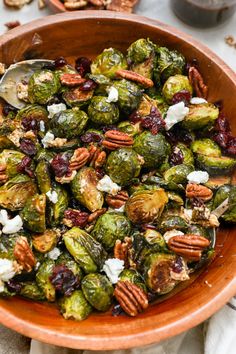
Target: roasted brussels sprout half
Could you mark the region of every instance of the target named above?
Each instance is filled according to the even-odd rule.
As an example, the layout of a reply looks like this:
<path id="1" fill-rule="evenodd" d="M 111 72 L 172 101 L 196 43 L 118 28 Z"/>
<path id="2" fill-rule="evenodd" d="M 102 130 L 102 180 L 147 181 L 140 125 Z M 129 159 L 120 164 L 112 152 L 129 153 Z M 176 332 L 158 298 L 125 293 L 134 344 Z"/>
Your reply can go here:
<path id="1" fill-rule="evenodd" d="M 118 129 L 123 132 L 129 134 L 130 136 L 134 136 L 142 132 L 141 131 L 140 125 L 139 123 L 135 124 L 133 124 L 128 121 L 124 121 L 118 124 Z"/>
<path id="2" fill-rule="evenodd" d="M 196 162 L 200 169 L 206 170 L 211 176 L 218 175 L 226 175 L 232 173 L 233 170 L 236 165 L 236 160 L 233 158 L 228 157 L 224 156 L 218 157 L 199 155 L 197 155 L 196 158 Z"/>
<path id="3" fill-rule="evenodd" d="M 117 106 L 113 103 L 107 102 L 107 98 L 102 96 L 94 96 L 92 99 L 88 108 L 88 115 L 92 122 L 98 125 L 111 125 L 118 122 L 119 118 L 119 110 Z"/>
<path id="4" fill-rule="evenodd" d="M 38 192 L 35 184 L 32 179 L 25 175 L 17 175 L 8 181 L 2 186 L 0 188 L 0 206 L 7 209 L 14 211 L 22 209 L 25 205 L 28 199 Z"/>
<path id="5" fill-rule="evenodd" d="M 201 103 L 203 104 L 194 105 L 190 105 L 189 108 L 189 112 L 187 116 L 185 118 L 183 122 L 183 126 L 188 129 L 193 130 L 197 130 L 203 128 L 207 126 L 212 126 L 219 115 L 219 110 L 216 106 L 211 103 Z"/>
<path id="6" fill-rule="evenodd" d="M 156 49 L 157 57 L 157 67 L 160 73 L 161 81 L 164 82 L 171 76 L 173 76 L 177 74 L 183 74 L 186 62 L 184 56 L 176 50 L 172 50 L 172 51 L 165 47 L 160 47 Z"/>
<path id="7" fill-rule="evenodd" d="M 228 198 L 228 208 L 222 216 L 222 220 L 223 219 L 227 222 L 232 223 L 236 223 L 236 186 L 226 185 L 224 185 L 218 189 L 215 195 L 213 203 L 213 209 L 215 209 L 216 208 Z"/>
<path id="8" fill-rule="evenodd" d="M 35 174 L 36 176 L 37 182 L 40 192 L 46 194 L 52 187 L 51 179 L 49 169 L 49 164 L 48 162 L 44 160 L 40 160 L 35 170 Z"/>
<path id="9" fill-rule="evenodd" d="M 98 273 L 92 273 L 94 274 L 89 274 L 84 277 L 81 284 L 82 290 L 84 295 L 87 300 L 93 307 L 99 311 L 105 312 L 106 311 L 110 308 L 112 301 L 113 291 L 113 287 L 111 283 L 107 278 L 105 275 L 102 275 Z"/>
<path id="10" fill-rule="evenodd" d="M 28 199 L 22 211 L 21 212 L 21 216 L 23 220 L 24 226 L 31 231 L 36 232 L 43 233 L 46 229 L 45 211 L 46 207 L 46 197 L 44 194 L 40 195 L 39 194 L 35 194 L 34 196 Z"/>
<path id="11" fill-rule="evenodd" d="M 116 71 L 120 69 L 126 69 L 127 67 L 127 63 L 125 58 L 123 54 L 118 50 L 113 48 L 108 48 L 110 49 L 105 49 L 102 53 L 98 55 L 91 65 L 91 71 L 93 75 L 99 75 L 101 74 L 106 76 L 110 78 L 115 78 L 116 74 Z"/>
<path id="12" fill-rule="evenodd" d="M 62 186 L 59 184 L 55 184 L 54 182 L 53 187 L 53 191 L 55 191 L 57 195 L 57 199 L 56 203 L 50 203 L 49 210 L 49 216 L 48 214 L 50 224 L 54 226 L 58 225 L 62 220 L 64 215 L 64 211 L 67 209 L 69 202 L 69 198 L 67 190 Z"/>
<path id="13" fill-rule="evenodd" d="M 118 185 L 125 186 L 130 184 L 134 178 L 138 177 L 140 173 L 141 167 L 140 158 L 137 153 L 133 150 L 129 148 L 122 148 L 112 152 L 108 157 L 106 164 L 105 169 L 108 175 L 109 175 L 113 182 L 117 183 Z"/>
<path id="14" fill-rule="evenodd" d="M 0 165 L 6 166 L 6 168 L 5 172 L 8 178 L 11 178 L 15 176 L 19 173 L 17 169 L 17 168 L 19 164 L 25 156 L 24 154 L 18 151 L 13 150 L 9 150 L 5 149 L 0 154 Z"/>
<path id="15" fill-rule="evenodd" d="M 92 236 L 103 245 L 106 250 L 110 250 L 115 244 L 116 240 L 122 240 L 131 233 L 131 225 L 129 221 L 123 214 L 111 212 L 107 212 L 99 217 L 96 222 L 94 229 L 92 231 Z"/>
<path id="16" fill-rule="evenodd" d="M 168 182 L 179 184 L 183 184 L 187 182 L 187 175 L 194 171 L 194 167 L 191 165 L 180 164 L 172 167 L 166 171 L 164 173 L 164 179 Z"/>
<path id="17" fill-rule="evenodd" d="M 146 190 L 134 193 L 128 200 L 125 205 L 125 210 L 127 217 L 135 224 L 155 222 L 159 218 L 162 213 L 164 208 L 168 201 L 168 197 L 166 193 L 163 189 L 160 188 L 156 190 Z"/>
<path id="18" fill-rule="evenodd" d="M 35 160 L 39 162 L 39 161 L 43 161 L 42 160 L 47 162 L 48 163 L 55 157 L 56 153 L 52 151 L 50 151 L 46 149 L 40 148 L 42 149 L 39 149 L 35 157 Z"/>
<path id="19" fill-rule="evenodd" d="M 179 216 L 166 216 L 168 217 L 164 217 L 160 222 L 158 227 L 163 234 L 168 231 L 175 229 L 183 232 L 187 231 L 188 227 L 188 223 L 182 218 Z"/>
<path id="20" fill-rule="evenodd" d="M 60 308 L 60 311 L 65 319 L 71 319 L 79 321 L 81 321 L 85 319 L 89 316 L 92 311 L 92 307 L 87 301 L 82 291 L 80 290 L 76 290 L 70 296 L 64 297 L 60 300 L 59 304 Z"/>
<path id="21" fill-rule="evenodd" d="M 22 282 L 21 285 L 20 295 L 29 299 L 36 301 L 43 301 L 46 299 L 44 293 L 39 287 L 36 282 Z"/>
<path id="22" fill-rule="evenodd" d="M 215 157 L 220 157 L 221 155 L 221 150 L 219 146 L 212 140 L 207 138 L 199 140 L 197 140 L 193 141 L 191 145 L 191 151 L 192 149 L 193 153 L 203 155 Z"/>
<path id="23" fill-rule="evenodd" d="M 142 289 L 143 289 L 146 293 L 147 289 L 145 285 L 144 280 L 141 275 L 137 270 L 133 269 L 124 269 L 121 273 L 119 277 L 119 280 L 122 281 L 128 281 L 136 285 Z"/>
<path id="24" fill-rule="evenodd" d="M 0 259 L 4 259 L 4 258 L 8 259 L 13 260 L 15 259 L 14 254 L 14 249 L 16 242 L 20 235 L 21 234 L 16 233 L 8 235 L 9 234 L 3 234 L 3 232 L 0 236 Z"/>
<path id="25" fill-rule="evenodd" d="M 88 119 L 88 117 L 86 113 L 78 109 L 70 109 L 63 111 L 53 116 L 53 117 L 50 121 L 50 127 L 53 133 L 57 137 L 70 139 L 74 138 L 82 133 L 87 123 Z"/>
<path id="26" fill-rule="evenodd" d="M 122 80 L 118 80 L 113 83 L 113 85 L 118 91 L 118 105 L 120 109 L 124 114 L 128 114 L 132 113 L 135 109 L 137 109 L 141 99 L 142 95 L 142 91 L 138 86 L 138 85 L 130 81 L 123 79 Z"/>
<path id="27" fill-rule="evenodd" d="M 188 165 L 192 165 L 193 167 L 194 163 L 194 157 L 192 152 L 186 145 L 182 143 L 178 143 L 176 146 L 176 148 L 180 150 L 182 154 L 183 158 L 183 164 Z"/>
<path id="28" fill-rule="evenodd" d="M 1 152 L 5 149 L 11 149 L 13 148 L 14 150 L 15 146 L 14 143 L 9 139 L 7 138 L 9 137 L 4 136 L 0 136 L 0 152 Z"/>
<path id="29" fill-rule="evenodd" d="M 57 258 L 56 263 L 56 265 L 63 265 L 65 266 L 72 271 L 74 275 L 78 276 L 80 280 L 82 279 L 84 275 L 82 270 L 79 265 L 67 251 L 65 251 Z"/>
<path id="30" fill-rule="evenodd" d="M 163 95 L 167 102 L 170 104 L 172 103 L 172 100 L 175 94 L 181 91 L 188 91 L 192 96 L 193 89 L 192 91 L 192 87 L 187 76 L 180 75 L 176 75 L 168 78 L 163 87 L 162 92 Z"/>
<path id="31" fill-rule="evenodd" d="M 29 81 L 28 88 L 28 96 L 30 103 L 46 104 L 57 93 L 60 87 L 59 77 L 52 72 L 48 70 L 43 70 L 39 72 L 35 72 L 31 77 Z"/>
<path id="32" fill-rule="evenodd" d="M 92 212 L 102 208 L 104 200 L 103 193 L 99 191 L 96 187 L 98 182 L 98 178 L 94 169 L 90 167 L 85 167 L 79 170 L 79 171 L 71 183 L 71 189 L 74 196 L 78 201 Z"/>
<path id="33" fill-rule="evenodd" d="M 40 234 L 32 235 L 32 240 L 33 246 L 38 252 L 42 253 L 46 253 L 50 251 L 56 246 L 57 242 L 57 233 L 55 230 L 51 229 L 47 229 L 44 233 Z"/>
<path id="34" fill-rule="evenodd" d="M 193 224 L 191 225 L 189 225 L 187 233 L 190 234 L 202 236 L 207 238 L 209 237 L 209 233 L 208 233 L 207 229 L 199 225 Z"/>
<path id="35" fill-rule="evenodd" d="M 63 94 L 63 98 L 66 104 L 71 107 L 83 107 L 89 104 L 89 103 L 93 96 L 94 91 L 93 90 L 89 91 L 82 91 L 78 88 L 75 88 L 64 92 Z"/>
<path id="36" fill-rule="evenodd" d="M 151 168 L 155 168 L 159 166 L 166 158 L 170 153 L 170 146 L 163 135 L 160 133 L 156 134 L 158 135 L 152 135 L 150 132 L 146 131 L 136 137 L 134 142 L 133 149 L 140 155 L 144 158 L 144 167 Z"/>
<path id="37" fill-rule="evenodd" d="M 55 262 L 50 259 L 46 259 L 40 266 L 36 274 L 36 281 L 38 286 L 43 293 L 48 302 L 54 302 L 56 296 L 55 289 L 50 280 L 51 275 L 52 276 L 54 265 L 55 267 Z"/>
<path id="38" fill-rule="evenodd" d="M 27 106 L 19 110 L 16 116 L 16 120 L 20 120 L 21 122 L 26 120 L 30 122 L 30 121 L 35 120 L 39 122 L 40 121 L 48 122 L 48 113 L 46 109 L 44 107 L 37 104 L 30 104 L 32 105 L 27 105 Z"/>
<path id="39" fill-rule="evenodd" d="M 106 257 L 106 253 L 103 248 L 102 245 L 91 236 L 83 230 L 77 227 L 73 227 L 73 228 L 66 232 L 63 236 L 64 241 L 67 249 L 72 256 L 73 256 L 76 261 L 86 273 L 94 273 L 101 269 L 104 263 Z"/>

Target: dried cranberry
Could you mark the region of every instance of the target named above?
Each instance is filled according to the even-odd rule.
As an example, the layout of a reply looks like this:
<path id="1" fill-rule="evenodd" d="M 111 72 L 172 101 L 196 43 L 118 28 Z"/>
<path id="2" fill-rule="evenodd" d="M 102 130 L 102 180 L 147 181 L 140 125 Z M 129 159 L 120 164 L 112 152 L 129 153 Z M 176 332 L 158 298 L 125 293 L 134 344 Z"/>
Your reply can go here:
<path id="1" fill-rule="evenodd" d="M 88 220 L 89 214 L 86 212 L 82 212 L 79 210 L 73 210 L 69 209 L 64 212 L 64 217 L 72 222 L 73 226 L 78 226 L 82 228 L 86 226 Z"/>
<path id="2" fill-rule="evenodd" d="M 158 132 L 159 131 L 165 127 L 165 122 L 160 112 L 157 107 L 153 106 L 152 105 L 150 112 L 150 114 L 142 118 L 141 122 L 141 126 L 146 129 L 150 130 L 153 135 L 156 135 Z"/>
<path id="3" fill-rule="evenodd" d="M 147 301 L 152 302 L 156 300 L 158 295 L 154 293 L 150 292 L 147 293 L 148 299 L 149 300 Z"/>
<path id="4" fill-rule="evenodd" d="M 34 173 L 32 169 L 31 168 L 32 159 L 30 157 L 26 156 L 25 156 L 17 166 L 17 171 L 20 173 L 28 174 L 32 179 L 34 177 Z"/>
<path id="5" fill-rule="evenodd" d="M 31 130 L 35 132 L 39 131 L 39 127 L 40 127 L 39 121 L 38 121 L 35 119 L 23 118 L 21 124 L 26 131 L 27 131 Z"/>
<path id="6" fill-rule="evenodd" d="M 173 272 L 177 273 L 181 273 L 183 269 L 183 263 L 182 258 L 178 256 L 173 265 L 172 264 L 172 268 Z"/>
<path id="7" fill-rule="evenodd" d="M 213 140 L 218 143 L 220 147 L 225 148 L 226 148 L 229 140 L 229 134 L 227 133 L 222 132 L 218 133 L 219 134 L 213 136 Z"/>
<path id="8" fill-rule="evenodd" d="M 221 132 L 230 132 L 230 126 L 228 120 L 225 115 L 221 113 L 217 119 L 215 123 L 215 130 Z"/>
<path id="9" fill-rule="evenodd" d="M 14 293 L 20 293 L 22 286 L 21 284 L 17 282 L 12 279 L 10 280 L 9 280 L 6 284 L 8 291 Z"/>
<path id="10" fill-rule="evenodd" d="M 175 124 L 170 130 L 166 132 L 166 136 L 172 144 L 173 143 L 183 142 L 187 145 L 189 145 L 192 143 L 193 139 L 193 137 L 189 131 L 183 128 L 178 124 Z"/>
<path id="11" fill-rule="evenodd" d="M 52 275 L 50 276 L 50 280 L 52 284 L 56 290 L 60 295 L 70 296 L 74 290 L 78 289 L 80 285 L 80 281 L 79 277 L 74 275 L 72 271 L 64 265 L 59 265 L 54 267 Z"/>
<path id="12" fill-rule="evenodd" d="M 177 165 L 179 165 L 183 163 L 184 159 L 183 153 L 182 152 L 178 147 L 174 147 L 174 148 L 170 156 L 169 157 L 169 163 L 174 166 Z"/>
<path id="13" fill-rule="evenodd" d="M 75 67 L 79 74 L 83 77 L 86 75 L 84 74 L 90 73 L 91 70 L 90 67 L 92 61 L 89 58 L 85 57 L 81 57 L 76 60 Z"/>
<path id="14" fill-rule="evenodd" d="M 67 66 L 67 60 L 63 57 L 62 56 L 57 58 L 56 58 L 54 62 L 55 68 L 58 69 L 64 67 L 66 64 Z"/>
<path id="15" fill-rule="evenodd" d="M 32 140 L 24 138 L 22 140 L 21 138 L 20 146 L 20 150 L 27 155 L 31 156 L 35 155 L 37 151 L 35 143 Z"/>
<path id="16" fill-rule="evenodd" d="M 51 166 L 54 172 L 55 176 L 60 177 L 62 177 L 67 174 L 67 173 L 69 169 L 69 159 L 67 155 L 61 153 L 56 155 L 51 162 Z"/>
<path id="17" fill-rule="evenodd" d="M 97 168 L 96 171 L 95 169 L 96 175 L 98 179 L 102 179 L 105 175 L 105 171 L 101 168 Z"/>
<path id="18" fill-rule="evenodd" d="M 10 112 L 17 113 L 17 109 L 14 107 L 8 104 L 7 104 L 3 107 L 2 112 L 4 116 L 7 116 Z"/>
<path id="19" fill-rule="evenodd" d="M 88 80 L 84 82 L 79 88 L 80 91 L 89 91 L 94 90 L 97 86 L 97 84 L 92 80 Z"/>
<path id="20" fill-rule="evenodd" d="M 129 117 L 130 122 L 133 124 L 135 124 L 139 122 L 139 120 L 140 122 L 142 118 L 138 112 L 139 111 L 134 110 L 136 111 L 133 111 Z"/>
<path id="21" fill-rule="evenodd" d="M 178 103 L 183 102 L 186 104 L 184 105 L 189 105 L 191 98 L 191 93 L 187 90 L 182 90 L 174 94 L 173 98 L 172 99 L 172 103 L 173 105 Z"/>
<path id="22" fill-rule="evenodd" d="M 234 136 L 232 139 L 231 137 L 227 147 L 226 152 L 231 155 L 236 155 L 236 139 Z"/>
<path id="23" fill-rule="evenodd" d="M 103 139 L 101 135 L 97 133 L 92 132 L 88 132 L 86 133 L 80 137 L 81 141 L 84 143 L 90 143 L 94 142 L 101 143 L 101 142 Z"/>

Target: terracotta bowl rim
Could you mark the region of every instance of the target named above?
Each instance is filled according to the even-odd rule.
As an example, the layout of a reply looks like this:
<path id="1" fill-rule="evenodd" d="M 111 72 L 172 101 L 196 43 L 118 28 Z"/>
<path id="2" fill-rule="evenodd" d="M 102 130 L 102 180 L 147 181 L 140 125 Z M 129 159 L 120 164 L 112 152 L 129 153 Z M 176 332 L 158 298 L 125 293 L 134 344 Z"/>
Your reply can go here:
<path id="1" fill-rule="evenodd" d="M 54 12 L 58 11 L 59 12 L 74 12 L 73 10 L 71 11 L 72 10 L 67 10 L 64 5 L 60 0 L 46 0 L 46 1 L 49 5 L 50 6 L 53 8 Z M 87 11 L 85 10 L 79 10 L 82 11 Z M 95 11 L 97 10 L 92 10 Z"/>
<path id="2" fill-rule="evenodd" d="M 19 318 L 0 306 L 0 322 L 4 325 L 25 335 L 32 338 L 56 345 L 67 346 L 72 348 L 97 349 L 114 349 L 114 343 L 121 341 L 119 349 L 130 348 L 133 346 L 138 346 L 154 343 L 153 336 L 158 340 L 162 340 L 170 337 L 169 333 L 173 336 L 198 324 L 210 316 L 224 305 L 230 298 L 236 294 L 236 273 L 232 279 L 228 279 L 224 288 L 219 291 L 215 296 L 202 306 L 191 311 L 191 315 L 186 314 L 176 321 L 168 324 L 158 329 L 154 328 L 137 334 L 127 333 L 124 341 L 124 335 L 115 335 L 100 338 L 95 333 L 93 337 L 84 335 L 63 334 L 39 325 L 31 323 L 24 319 Z M 168 25 L 162 23 L 156 20 L 137 15 L 107 11 L 85 10 L 83 11 L 76 11 L 48 16 L 31 22 L 11 30 L 0 37 L 0 51 L 2 46 L 9 41 L 19 36 L 48 25 L 86 19 L 91 19 L 95 21 L 104 20 L 124 21 L 138 23 L 166 31 L 169 35 L 187 43 L 192 46 L 205 55 L 210 62 L 214 61 L 219 68 L 226 74 L 231 82 L 236 86 L 236 75 L 233 70 L 226 65 L 220 58 L 207 47 L 188 35 Z M 102 340 L 103 346 L 100 345 Z"/>

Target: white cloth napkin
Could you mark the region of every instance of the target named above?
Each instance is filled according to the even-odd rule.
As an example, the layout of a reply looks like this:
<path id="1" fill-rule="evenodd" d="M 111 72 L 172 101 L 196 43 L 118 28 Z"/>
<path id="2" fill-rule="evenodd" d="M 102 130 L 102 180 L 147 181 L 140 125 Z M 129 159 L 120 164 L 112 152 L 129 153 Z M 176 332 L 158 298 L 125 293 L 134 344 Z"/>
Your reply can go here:
<path id="1" fill-rule="evenodd" d="M 215 314 L 206 322 L 190 330 L 170 339 L 154 345 L 126 350 L 102 351 L 96 351 L 96 354 L 191 354 L 236 354 L 236 295 L 231 301 L 226 304 L 222 309 Z M 32 339 L 30 353 L 31 354 L 93 354 L 93 351 L 67 349 L 42 343 Z"/>

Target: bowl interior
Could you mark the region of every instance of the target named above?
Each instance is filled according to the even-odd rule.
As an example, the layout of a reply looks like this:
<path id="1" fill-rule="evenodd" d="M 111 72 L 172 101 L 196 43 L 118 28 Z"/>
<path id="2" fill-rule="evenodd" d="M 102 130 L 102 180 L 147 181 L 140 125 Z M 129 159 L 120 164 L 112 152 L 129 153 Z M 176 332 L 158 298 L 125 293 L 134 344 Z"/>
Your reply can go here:
<path id="1" fill-rule="evenodd" d="M 28 336 L 50 343 L 73 348 L 94 349 L 114 349 L 128 348 L 153 343 L 179 333 L 201 322 L 222 306 L 228 299 L 236 293 L 236 245 L 235 241 L 236 233 L 236 228 L 220 229 L 217 239 L 216 252 L 217 256 L 210 266 L 201 273 L 195 282 L 196 275 L 182 287 L 176 289 L 177 295 L 160 298 L 161 303 L 157 305 L 152 305 L 142 314 L 136 318 L 130 318 L 125 316 L 113 317 L 110 312 L 102 314 L 95 313 L 86 320 L 80 323 L 63 319 L 54 305 L 27 301 L 21 298 L 5 299 L 0 299 L 0 321 L 5 325 Z M 198 59 L 200 69 L 209 88 L 209 100 L 213 102 L 222 100 L 234 130 L 236 132 L 235 116 L 236 100 L 231 99 L 236 95 L 236 76 L 224 63 L 205 47 L 201 45 L 191 38 L 174 29 L 155 21 L 132 15 L 119 14 L 106 11 L 84 11 L 52 16 L 45 18 L 15 29 L 0 38 L 0 61 L 9 64 L 25 59 L 38 58 L 54 59 L 59 56 L 65 56 L 71 63 L 77 57 L 83 56 L 94 57 L 104 49 L 113 46 L 125 52 L 130 43 L 139 38 L 148 37 L 156 43 L 171 48 L 179 50 L 190 60 L 194 58 Z"/>

